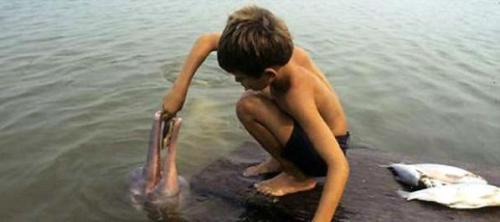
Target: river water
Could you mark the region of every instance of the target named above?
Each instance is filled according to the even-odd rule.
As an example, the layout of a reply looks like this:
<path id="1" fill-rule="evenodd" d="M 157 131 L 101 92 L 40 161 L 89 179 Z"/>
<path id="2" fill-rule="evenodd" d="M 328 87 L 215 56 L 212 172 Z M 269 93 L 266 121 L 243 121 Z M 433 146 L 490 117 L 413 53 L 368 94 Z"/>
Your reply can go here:
<path id="1" fill-rule="evenodd" d="M 89 0 L 20 0 L 0 2 L 0 195 L 0 217 L 2 221 L 146 221 L 144 213 L 133 208 L 127 197 L 127 174 L 145 160 L 148 136 L 152 115 L 160 106 L 162 97 L 175 78 L 193 42 L 199 34 L 211 31 L 221 31 L 228 13 L 248 3 L 244 1 L 116 0 L 103 1 Z M 252 1 L 273 11 L 287 22 L 297 45 L 306 49 L 334 86 L 341 99 L 347 114 L 354 146 L 368 146 L 383 150 L 425 157 L 430 156 L 489 165 L 500 165 L 500 2 L 496 0 L 442 0 L 326 1 Z M 179 115 L 185 119 L 180 138 L 178 162 L 181 173 L 187 177 L 251 139 L 238 122 L 234 112 L 234 105 L 243 89 L 218 67 L 215 55 L 211 55 L 197 73 L 190 89 L 187 102 Z M 241 209 L 224 207 L 216 201 L 205 200 L 199 207 L 210 209 L 211 217 L 224 216 L 217 220 L 236 220 Z"/>

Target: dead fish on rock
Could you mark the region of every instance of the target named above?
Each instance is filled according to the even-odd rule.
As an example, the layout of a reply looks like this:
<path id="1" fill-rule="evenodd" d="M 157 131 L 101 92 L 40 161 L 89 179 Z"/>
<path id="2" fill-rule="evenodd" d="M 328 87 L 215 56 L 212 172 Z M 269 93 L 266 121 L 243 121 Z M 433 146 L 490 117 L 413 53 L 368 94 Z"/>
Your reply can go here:
<path id="1" fill-rule="evenodd" d="M 482 184 L 451 184 L 451 185 L 435 187 L 420 190 L 413 192 L 398 191 L 398 194 L 407 200 L 418 200 L 435 202 L 456 209 L 473 209 L 485 207 L 500 206 L 500 188 L 492 185 Z"/>
<path id="2" fill-rule="evenodd" d="M 396 164 L 391 164 L 386 167 L 395 175 L 395 179 L 400 182 L 413 188 L 422 188 L 435 187 L 453 184 L 487 184 L 487 181 L 481 177 L 461 168 L 447 165 L 426 163 L 422 164 L 407 164 L 400 163 Z"/>

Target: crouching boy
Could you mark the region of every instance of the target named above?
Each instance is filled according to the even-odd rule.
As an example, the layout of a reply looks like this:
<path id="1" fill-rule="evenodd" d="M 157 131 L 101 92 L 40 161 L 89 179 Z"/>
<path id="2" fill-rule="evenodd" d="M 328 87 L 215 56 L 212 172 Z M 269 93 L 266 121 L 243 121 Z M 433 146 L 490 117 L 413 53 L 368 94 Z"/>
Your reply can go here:
<path id="1" fill-rule="evenodd" d="M 254 184 L 257 190 L 267 195 L 279 196 L 312 189 L 317 185 L 314 177 L 326 177 L 320 201 L 314 216 L 314 221 L 331 221 L 342 195 L 349 173 L 349 167 L 345 155 L 349 135 L 345 115 L 338 97 L 324 75 L 303 49 L 294 46 L 291 36 L 284 22 L 265 9 L 255 6 L 247 6 L 232 13 L 229 17 L 225 28 L 222 33 L 211 33 L 200 36 L 194 45 L 174 85 L 164 98 L 163 109 L 170 117 L 181 109 L 186 97 L 188 87 L 195 72 L 210 52 L 216 51 L 219 64 L 224 70 L 234 76 L 234 80 L 242 85 L 246 90 L 236 105 L 237 116 L 246 129 L 259 144 L 272 156 L 258 165 L 249 167 L 243 172 L 243 176 L 254 176 L 271 172 L 280 172 L 276 177 Z"/>

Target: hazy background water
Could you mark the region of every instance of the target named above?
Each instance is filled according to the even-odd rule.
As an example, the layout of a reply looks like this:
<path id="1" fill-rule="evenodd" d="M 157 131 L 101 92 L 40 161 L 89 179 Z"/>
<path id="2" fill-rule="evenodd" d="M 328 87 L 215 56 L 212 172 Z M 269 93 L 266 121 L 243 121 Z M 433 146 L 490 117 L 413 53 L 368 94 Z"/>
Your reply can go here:
<path id="1" fill-rule="evenodd" d="M 4 0 L 0 5 L 0 221 L 145 221 L 145 214 L 132 208 L 126 195 L 127 174 L 144 161 L 152 114 L 159 106 L 163 95 L 175 78 L 195 38 L 204 31 L 222 31 L 227 15 L 248 1 L 190 1 L 154 0 L 130 1 Z M 254 1 L 270 9 L 286 21 L 298 45 L 306 49 L 333 84 L 341 98 L 347 114 L 355 145 L 368 145 L 379 149 L 424 157 L 431 156 L 495 165 L 500 163 L 500 2 L 495 0 L 435 0 L 431 1 L 401 0 L 370 1 L 366 0 L 344 1 Z M 243 90 L 217 66 L 215 55 L 211 55 L 200 69 L 194 80 L 184 109 L 180 114 L 185 120 L 179 147 L 179 165 L 182 175 L 192 175 L 214 160 L 235 149 L 249 137 L 238 123 L 234 113 L 234 104 Z M 212 218 L 221 215 L 220 220 L 234 220 L 238 214 L 215 201 L 206 200 L 202 207 L 212 210 Z"/>

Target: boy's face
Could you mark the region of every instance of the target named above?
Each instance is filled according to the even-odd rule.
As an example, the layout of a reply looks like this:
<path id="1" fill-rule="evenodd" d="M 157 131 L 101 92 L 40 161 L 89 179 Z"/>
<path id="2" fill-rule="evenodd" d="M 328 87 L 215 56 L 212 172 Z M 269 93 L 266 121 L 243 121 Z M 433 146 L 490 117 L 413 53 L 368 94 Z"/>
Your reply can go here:
<path id="1" fill-rule="evenodd" d="M 245 90 L 250 89 L 257 91 L 262 90 L 268 86 L 271 82 L 271 79 L 269 75 L 265 73 L 260 77 L 259 78 L 255 78 L 241 73 L 242 72 L 234 72 L 236 73 L 231 73 L 234 77 L 236 82 L 240 83 L 245 89 Z"/>

